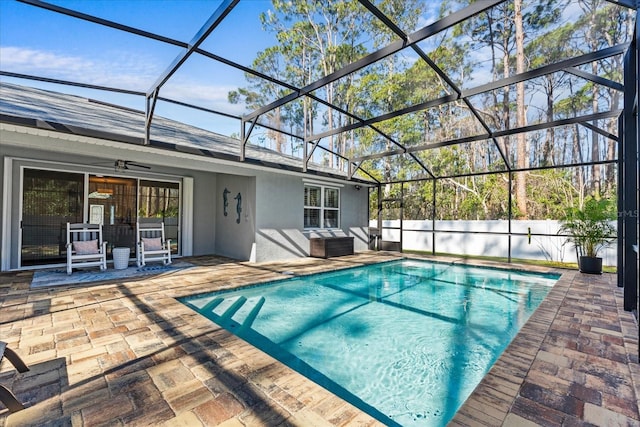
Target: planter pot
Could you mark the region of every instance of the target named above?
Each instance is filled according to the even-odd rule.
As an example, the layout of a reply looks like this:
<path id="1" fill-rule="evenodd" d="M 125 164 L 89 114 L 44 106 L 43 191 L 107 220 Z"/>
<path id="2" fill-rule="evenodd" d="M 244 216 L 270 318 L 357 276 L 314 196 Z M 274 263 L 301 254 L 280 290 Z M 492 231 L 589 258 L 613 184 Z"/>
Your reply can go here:
<path id="1" fill-rule="evenodd" d="M 581 256 L 579 260 L 579 268 L 580 272 L 588 274 L 602 274 L 602 258 L 598 257 Z"/>

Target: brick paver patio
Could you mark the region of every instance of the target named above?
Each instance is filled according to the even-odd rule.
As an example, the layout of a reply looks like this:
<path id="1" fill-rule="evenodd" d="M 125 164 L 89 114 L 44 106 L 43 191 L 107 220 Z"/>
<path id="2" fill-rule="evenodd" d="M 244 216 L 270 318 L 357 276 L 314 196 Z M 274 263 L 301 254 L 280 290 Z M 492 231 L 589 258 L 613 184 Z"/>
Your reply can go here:
<path id="1" fill-rule="evenodd" d="M 32 371 L 19 375 L 6 360 L 0 368 L 0 384 L 11 388 L 27 409 L 11 414 L 0 405 L 0 426 L 37 425 L 72 425 L 261 426 L 294 425 L 299 426 L 380 425 L 376 420 L 177 302 L 177 297 L 281 278 L 282 272 L 307 273 L 384 260 L 398 255 L 379 253 L 369 253 L 326 260 L 309 258 L 286 263 L 248 264 L 215 257 L 189 258 L 195 268 L 127 281 L 30 289 L 32 272 L 0 273 L 0 337 L 30 365 Z M 640 426 L 638 407 L 640 372 L 638 361 L 638 327 L 631 313 L 622 311 L 622 292 L 615 284 L 615 275 L 590 276 L 566 270 L 558 283 L 457 414 L 451 425 L 490 426 Z"/>

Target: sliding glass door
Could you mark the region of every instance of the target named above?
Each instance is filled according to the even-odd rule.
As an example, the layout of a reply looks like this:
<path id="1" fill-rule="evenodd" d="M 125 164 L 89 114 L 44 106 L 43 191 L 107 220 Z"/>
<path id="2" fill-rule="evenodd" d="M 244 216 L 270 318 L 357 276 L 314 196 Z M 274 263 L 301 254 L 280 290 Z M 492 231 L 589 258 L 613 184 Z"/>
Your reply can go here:
<path id="1" fill-rule="evenodd" d="M 179 223 L 180 183 L 122 177 L 24 168 L 23 172 L 20 265 L 27 266 L 64 263 L 66 259 L 66 222 L 103 223 L 104 238 L 108 243 L 108 253 L 115 247 L 129 247 L 135 255 L 135 242 L 136 222 L 165 222 L 166 237 L 172 240 L 172 254 L 179 254 Z"/>
<path id="2" fill-rule="evenodd" d="M 140 222 L 164 222 L 165 226 L 165 238 L 171 239 L 172 253 L 174 254 L 179 253 L 179 221 L 180 191 L 179 184 L 175 182 L 165 182 L 145 180 L 140 180 L 139 191 L 140 190 L 138 215 Z"/>
<path id="3" fill-rule="evenodd" d="M 108 253 L 114 247 L 129 247 L 133 255 L 135 252 L 135 244 L 137 185 L 137 179 L 107 176 L 89 175 L 88 214 L 88 223 L 102 223 L 104 239 L 108 242 Z"/>
<path id="4" fill-rule="evenodd" d="M 24 169 L 23 180 L 21 230 L 21 265 L 25 266 L 63 262 L 66 257 L 65 247 L 66 239 L 66 222 L 83 222 L 84 180 L 84 174 L 32 169 Z"/>

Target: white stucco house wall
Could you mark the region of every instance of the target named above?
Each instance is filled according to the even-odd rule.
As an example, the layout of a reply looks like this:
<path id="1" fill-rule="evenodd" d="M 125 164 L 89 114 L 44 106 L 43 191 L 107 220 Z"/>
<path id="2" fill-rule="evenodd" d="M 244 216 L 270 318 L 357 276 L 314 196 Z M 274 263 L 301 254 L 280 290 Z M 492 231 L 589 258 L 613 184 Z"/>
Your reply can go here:
<path id="1" fill-rule="evenodd" d="M 303 173 L 301 160 L 258 147 L 247 146 L 247 161 L 239 162 L 239 141 L 174 121 L 155 117 L 149 146 L 144 144 L 144 113 L 97 102 L 85 98 L 5 83 L 0 87 L 0 197 L 2 201 L 0 260 L 1 271 L 46 267 L 60 263 L 55 254 L 29 261 L 28 241 L 36 237 L 52 240 L 52 236 L 44 237 L 45 232 L 25 231 L 29 221 L 25 213 L 34 209 L 25 198 L 29 186 L 43 175 L 54 185 L 60 179 L 78 180 L 79 195 L 65 197 L 63 209 L 71 210 L 83 222 L 91 221 L 89 206 L 101 206 L 105 225 L 129 229 L 139 214 L 135 212 L 124 215 L 117 197 L 121 188 L 171 188 L 179 194 L 179 212 L 172 218 L 178 256 L 219 255 L 241 260 L 257 262 L 293 259 L 309 255 L 309 238 L 318 235 L 342 235 L 354 237 L 354 251 L 366 250 L 368 245 L 368 195 L 366 183 L 328 172 L 317 165 Z M 339 193 L 338 226 L 305 228 L 305 186 Z M 94 188 L 102 181 L 111 189 L 102 193 Z M 53 232 L 58 222 L 65 222 L 64 218 L 54 218 Z M 116 166 L 118 160 L 126 160 L 125 168 Z M 96 200 L 96 194 L 101 194 L 108 199 Z M 52 210 L 42 207 L 40 216 Z"/>

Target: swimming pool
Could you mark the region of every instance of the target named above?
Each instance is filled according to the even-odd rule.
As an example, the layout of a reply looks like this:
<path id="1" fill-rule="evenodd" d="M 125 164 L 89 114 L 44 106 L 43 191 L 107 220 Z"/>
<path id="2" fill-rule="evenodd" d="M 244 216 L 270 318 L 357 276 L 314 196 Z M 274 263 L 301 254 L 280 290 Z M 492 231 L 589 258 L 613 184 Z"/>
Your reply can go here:
<path id="1" fill-rule="evenodd" d="M 404 259 L 396 261 L 288 279 L 235 290 L 181 298 L 182 302 L 388 425 L 419 426 L 445 426 L 547 294 L 559 276 L 530 274 L 516 271 L 463 266 L 417 260 Z"/>

